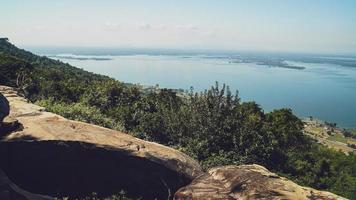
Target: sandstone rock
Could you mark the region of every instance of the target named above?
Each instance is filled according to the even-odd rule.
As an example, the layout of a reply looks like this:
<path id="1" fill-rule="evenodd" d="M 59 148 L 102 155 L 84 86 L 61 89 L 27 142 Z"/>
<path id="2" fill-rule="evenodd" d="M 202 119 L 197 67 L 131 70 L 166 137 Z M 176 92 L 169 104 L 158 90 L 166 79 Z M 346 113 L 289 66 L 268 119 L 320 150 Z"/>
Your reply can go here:
<path id="1" fill-rule="evenodd" d="M 23 190 L 9 180 L 5 173 L 0 169 L 0 199 L 3 200 L 53 200 L 55 199 L 50 197 L 34 194 L 33 194 Z"/>
<path id="2" fill-rule="evenodd" d="M 146 199 L 171 199 L 176 190 L 188 184 L 196 177 L 202 173 L 199 163 L 181 152 L 159 144 L 142 140 L 124 133 L 85 123 L 69 120 L 55 114 L 47 112 L 42 107 L 28 103 L 25 99 L 17 95 L 12 88 L 0 86 L 0 92 L 8 94 L 8 98 L 11 108 L 9 117 L 17 120 L 22 124 L 23 129 L 6 135 L 0 142 L 0 166 L 12 180 L 22 188 L 33 193 L 45 194 L 51 196 L 62 196 L 81 197 L 93 193 L 111 194 L 123 190 L 131 194 L 135 194 Z"/>
<path id="3" fill-rule="evenodd" d="M 256 165 L 242 165 L 240 166 L 224 166 L 211 169 L 206 173 L 198 177 L 189 185 L 178 190 L 173 199 L 180 200 L 205 200 L 226 199 L 230 200 L 235 199 L 247 199 L 251 200 L 256 199 L 267 199 L 272 200 L 277 199 L 304 200 L 312 200 L 316 199 L 321 200 L 328 200 L 345 199 L 330 192 L 320 191 L 310 188 L 300 186 L 289 180 L 272 173 L 262 166 Z"/>

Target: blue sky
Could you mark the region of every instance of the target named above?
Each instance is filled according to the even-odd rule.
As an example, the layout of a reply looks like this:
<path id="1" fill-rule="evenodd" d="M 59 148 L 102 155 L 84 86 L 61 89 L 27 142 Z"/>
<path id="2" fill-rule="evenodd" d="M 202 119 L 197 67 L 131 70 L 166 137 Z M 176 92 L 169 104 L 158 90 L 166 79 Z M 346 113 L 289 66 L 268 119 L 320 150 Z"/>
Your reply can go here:
<path id="1" fill-rule="evenodd" d="M 41 0 L 0 0 L 0 37 L 9 37 L 11 41 L 20 46 L 92 46 L 130 48 L 128 47 L 143 48 L 215 49 L 234 50 L 273 51 L 337 53 L 356 53 L 356 0 L 213 0 L 90 0 L 63 0 L 59 1 Z"/>

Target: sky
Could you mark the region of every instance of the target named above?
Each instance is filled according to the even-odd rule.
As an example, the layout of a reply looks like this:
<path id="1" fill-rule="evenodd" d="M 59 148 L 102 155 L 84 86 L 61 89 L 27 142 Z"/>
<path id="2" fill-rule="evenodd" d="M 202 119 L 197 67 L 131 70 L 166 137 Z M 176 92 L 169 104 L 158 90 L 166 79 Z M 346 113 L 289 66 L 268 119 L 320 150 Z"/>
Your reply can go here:
<path id="1" fill-rule="evenodd" d="M 200 49 L 266 51 L 309 52 L 318 53 L 356 53 L 356 0 L 228 0 L 63 0 L 59 1 L 43 0 L 0 0 L 0 37 L 8 37 L 10 41 L 20 46 L 94 47 L 137 48 Z"/>

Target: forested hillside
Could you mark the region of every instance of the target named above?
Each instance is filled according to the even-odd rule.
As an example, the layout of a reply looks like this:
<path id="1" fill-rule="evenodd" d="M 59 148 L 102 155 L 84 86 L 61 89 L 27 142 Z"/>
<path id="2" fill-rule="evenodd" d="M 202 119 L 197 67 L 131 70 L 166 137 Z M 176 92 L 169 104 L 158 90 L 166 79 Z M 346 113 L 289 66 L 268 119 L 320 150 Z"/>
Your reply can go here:
<path id="1" fill-rule="evenodd" d="M 64 63 L 47 58 L 38 56 L 26 51 L 19 49 L 4 39 L 0 39 L 0 84 L 18 87 L 29 100 L 45 107 L 50 111 L 71 119 L 83 121 L 123 131 L 141 138 L 173 147 L 184 152 L 200 161 L 205 168 L 222 165 L 256 163 L 264 166 L 271 170 L 290 178 L 300 184 L 323 190 L 327 190 L 352 199 L 356 199 L 356 154 L 346 155 L 318 144 L 302 133 L 303 123 L 294 115 L 290 109 L 279 109 L 266 114 L 256 102 L 241 102 L 237 93 L 232 93 L 227 86 L 217 84 L 204 92 L 198 94 L 192 90 L 183 97 L 168 89 L 147 93 L 142 92 L 140 88 L 133 85 L 127 85 L 111 78 L 87 72 Z"/>

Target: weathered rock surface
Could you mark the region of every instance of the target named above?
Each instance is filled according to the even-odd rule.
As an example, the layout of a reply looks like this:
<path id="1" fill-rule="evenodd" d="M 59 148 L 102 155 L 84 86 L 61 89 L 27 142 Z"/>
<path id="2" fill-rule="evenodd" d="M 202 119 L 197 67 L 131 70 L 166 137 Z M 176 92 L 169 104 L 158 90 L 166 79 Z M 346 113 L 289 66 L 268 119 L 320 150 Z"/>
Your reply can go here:
<path id="1" fill-rule="evenodd" d="M 302 187 L 287 179 L 279 176 L 258 165 L 243 165 L 239 166 L 224 166 L 211 169 L 206 173 L 198 177 L 189 185 L 178 190 L 173 199 L 180 200 L 201 200 L 224 199 L 228 200 L 237 199 L 247 199 L 251 200 L 256 199 L 281 200 L 279 199 L 300 200 L 328 200 L 345 199 L 330 192 L 320 191 L 310 188 Z"/>
<path id="2" fill-rule="evenodd" d="M 23 98 L 17 95 L 16 90 L 0 85 L 0 92 L 6 96 L 10 103 L 10 113 L 9 118 L 15 119 L 22 124 L 23 129 L 4 136 L 0 143 L 0 166 L 11 179 L 22 188 L 31 192 L 53 196 L 85 196 L 94 192 L 105 194 L 110 194 L 122 190 L 141 196 L 145 199 L 163 199 L 172 198 L 175 191 L 188 184 L 196 177 L 202 173 L 201 167 L 196 161 L 184 154 L 171 148 L 155 143 L 144 141 L 124 133 L 85 123 L 69 120 L 55 114 L 47 112 L 42 107 L 29 103 Z"/>
<path id="3" fill-rule="evenodd" d="M 3 200 L 54 200 L 53 198 L 45 196 L 34 194 L 28 192 L 23 190 L 9 180 L 5 173 L 0 169 L 0 199 Z"/>

